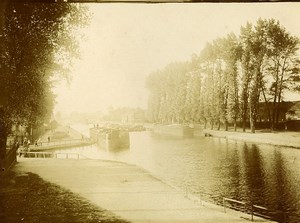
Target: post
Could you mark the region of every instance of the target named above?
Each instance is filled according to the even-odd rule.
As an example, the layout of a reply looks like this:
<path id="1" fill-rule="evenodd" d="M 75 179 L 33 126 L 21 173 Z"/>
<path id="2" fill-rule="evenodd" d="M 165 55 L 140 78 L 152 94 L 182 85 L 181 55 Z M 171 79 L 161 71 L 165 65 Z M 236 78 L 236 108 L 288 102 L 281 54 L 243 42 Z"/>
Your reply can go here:
<path id="1" fill-rule="evenodd" d="M 251 221 L 253 221 L 253 217 L 254 213 L 253 214 L 254 211 L 253 210 L 254 208 L 252 204 L 251 206 Z"/>
<path id="2" fill-rule="evenodd" d="M 226 213 L 225 198 L 223 196 L 223 202 L 224 212 Z"/>

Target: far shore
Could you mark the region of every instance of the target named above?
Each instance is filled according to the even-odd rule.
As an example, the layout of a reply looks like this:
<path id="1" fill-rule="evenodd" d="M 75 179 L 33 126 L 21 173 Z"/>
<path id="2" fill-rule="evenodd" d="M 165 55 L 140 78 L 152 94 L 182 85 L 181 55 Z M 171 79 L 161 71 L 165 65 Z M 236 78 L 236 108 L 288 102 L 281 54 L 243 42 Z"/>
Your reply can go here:
<path id="1" fill-rule="evenodd" d="M 300 132 L 296 132 L 286 131 L 278 132 L 272 131 L 274 132 L 263 130 L 259 130 L 254 133 L 236 131 L 238 132 L 230 131 L 218 130 L 214 130 L 204 129 L 203 132 L 204 135 L 209 136 L 216 137 L 225 138 L 233 140 L 240 140 L 249 142 L 258 143 L 269 144 L 277 146 L 291 147 L 295 148 L 300 149 Z"/>
<path id="2" fill-rule="evenodd" d="M 194 129 L 191 134 L 195 137 L 209 136 L 214 137 L 224 138 L 232 140 L 239 140 L 243 141 L 248 142 L 263 144 L 268 144 L 276 146 L 287 147 L 295 148 L 300 149 L 300 132 L 292 131 L 272 131 L 268 129 L 256 130 L 256 133 L 251 133 L 249 129 L 246 129 L 246 132 L 243 132 L 239 127 L 236 132 L 231 128 L 227 131 L 223 130 L 219 130 L 203 129 L 203 125 L 194 125 L 193 127 Z M 159 134 L 164 134 L 174 136 L 184 136 L 183 126 L 179 124 L 174 124 L 170 125 L 148 125 L 147 129 L 158 133 Z"/>

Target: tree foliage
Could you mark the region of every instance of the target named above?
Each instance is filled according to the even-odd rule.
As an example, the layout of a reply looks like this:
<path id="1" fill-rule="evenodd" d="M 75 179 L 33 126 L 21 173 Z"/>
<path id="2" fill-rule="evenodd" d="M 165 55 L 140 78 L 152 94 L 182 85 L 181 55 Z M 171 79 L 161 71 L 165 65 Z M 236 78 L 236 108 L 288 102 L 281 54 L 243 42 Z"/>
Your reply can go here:
<path id="1" fill-rule="evenodd" d="M 282 102 L 285 90 L 299 91 L 299 39 L 286 31 L 279 22 L 272 19 L 267 20 L 259 19 L 254 25 L 249 23 L 241 27 L 239 37 L 232 33 L 224 37 L 216 39 L 206 45 L 199 55 L 194 55 L 190 61 L 183 63 L 170 64 L 164 69 L 153 73 L 148 77 L 147 86 L 150 92 L 149 105 L 150 120 L 161 123 L 196 123 L 203 123 L 205 128 L 209 122 L 211 129 L 216 125 L 219 130 L 222 124 L 227 131 L 229 124 L 233 125 L 235 130 L 238 122 L 242 123 L 244 132 L 248 122 L 252 132 L 255 132 L 260 102 L 265 101 L 269 115 L 269 120 L 271 127 L 278 123 L 279 105 Z"/>
<path id="2" fill-rule="evenodd" d="M 87 9 L 83 5 L 59 3 L 32 3 L 13 0 L 7 2 L 6 7 L 2 15 L 4 19 L 1 29 L 1 49 L 0 56 L 1 60 L 0 73 L 0 82 L 1 94 L 0 101 L 1 149 L 5 148 L 6 136 L 10 130 L 13 124 L 20 124 L 24 126 L 32 126 L 41 124 L 50 118 L 54 105 L 55 96 L 52 91 L 53 82 L 59 75 L 67 79 L 73 59 L 79 56 L 78 47 L 79 42 L 76 36 L 76 30 L 87 24 L 89 17 Z"/>
<path id="3" fill-rule="evenodd" d="M 54 102 L 54 96 L 52 92 L 52 83 L 54 75 L 61 74 L 66 78 L 73 58 L 78 56 L 78 42 L 75 37 L 74 27 L 80 25 L 87 23 L 87 17 L 84 12 L 84 8 L 77 5 L 69 4 L 64 4 L 22 3 L 11 1 L 6 8 L 4 34 L 2 40 L 5 47 L 1 54 L 1 75 L 2 103 L 4 110 L 4 121 L 8 126 L 14 123 L 24 124 L 26 125 L 45 121 L 43 120 L 51 115 Z"/>

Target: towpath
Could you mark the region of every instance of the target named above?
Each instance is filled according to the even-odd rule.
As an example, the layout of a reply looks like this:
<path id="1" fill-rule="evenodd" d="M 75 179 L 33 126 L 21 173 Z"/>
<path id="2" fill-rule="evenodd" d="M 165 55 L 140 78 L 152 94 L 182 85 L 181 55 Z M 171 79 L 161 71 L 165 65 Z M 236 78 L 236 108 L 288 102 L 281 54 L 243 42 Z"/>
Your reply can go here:
<path id="1" fill-rule="evenodd" d="M 177 223 L 194 223 L 199 222 L 203 223 L 210 222 L 216 223 L 220 222 L 225 223 L 249 223 L 250 216 L 236 211 L 228 210 L 225 214 L 222 207 L 203 202 L 196 201 L 188 198 L 186 194 L 154 177 L 148 172 L 133 165 L 117 162 L 93 160 L 37 159 L 19 158 L 18 162 L 12 170 L 18 174 L 27 173 L 33 173 L 38 175 L 44 180 L 71 191 L 71 192 L 84 198 L 95 205 L 110 211 L 121 218 L 133 222 L 139 222 L 164 223 L 168 222 Z M 270 222 L 268 221 L 254 217 L 256 222 Z M 33 208 L 39 208 L 38 206 Z"/>
<path id="2" fill-rule="evenodd" d="M 278 146 L 291 147 L 296 148 L 300 148 L 300 132 L 284 132 L 256 131 L 256 133 L 244 132 L 223 131 L 213 130 L 203 130 L 204 134 L 207 134 L 211 136 L 216 137 L 226 138 L 232 140 L 238 140 L 256 143 L 268 144 Z"/>

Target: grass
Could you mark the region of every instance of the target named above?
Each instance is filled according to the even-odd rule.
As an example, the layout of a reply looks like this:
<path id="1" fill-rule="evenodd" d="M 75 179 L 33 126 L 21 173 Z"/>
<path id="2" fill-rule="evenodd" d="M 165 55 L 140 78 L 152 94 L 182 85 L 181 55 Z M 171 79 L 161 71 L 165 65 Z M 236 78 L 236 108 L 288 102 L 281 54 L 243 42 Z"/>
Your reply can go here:
<path id="1" fill-rule="evenodd" d="M 83 198 L 69 191 L 49 182 L 45 181 L 37 175 L 32 173 L 26 173 L 20 174 L 10 171 L 4 176 L 0 176 L 0 222 L 3 223 L 26 222 L 34 223 L 61 222 L 71 223 L 78 222 L 87 222 L 124 223 L 128 222 L 115 216 L 110 212 L 93 205 Z"/>

